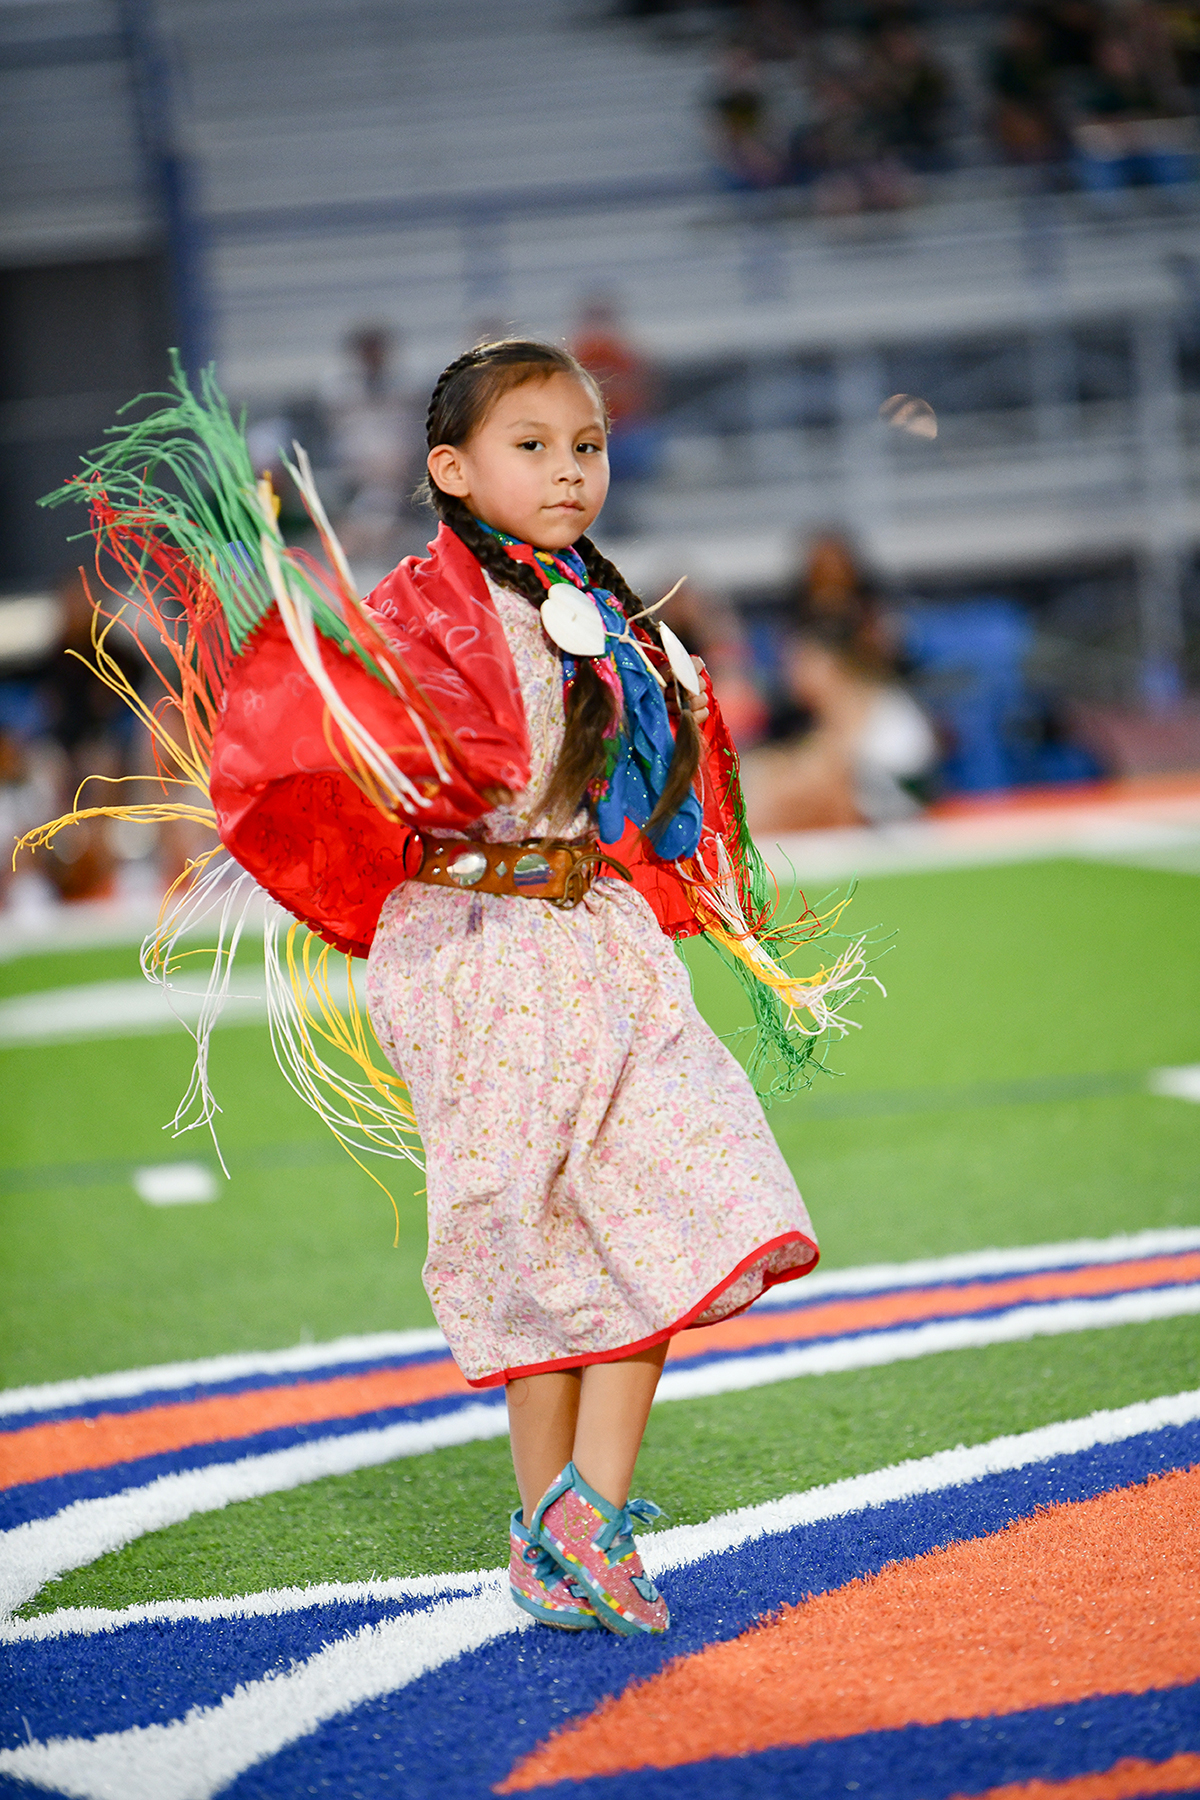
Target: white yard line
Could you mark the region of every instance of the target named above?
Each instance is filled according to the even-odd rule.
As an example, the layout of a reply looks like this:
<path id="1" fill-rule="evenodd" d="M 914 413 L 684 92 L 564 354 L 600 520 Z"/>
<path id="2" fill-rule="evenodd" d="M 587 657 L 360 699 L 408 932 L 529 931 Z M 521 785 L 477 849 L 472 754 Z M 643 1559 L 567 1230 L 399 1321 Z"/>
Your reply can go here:
<path id="1" fill-rule="evenodd" d="M 1099 1239 L 1082 1239 L 1023 1247 L 989 1249 L 898 1263 L 865 1265 L 845 1269 L 819 1270 L 797 1282 L 781 1284 L 771 1289 L 755 1304 L 759 1307 L 795 1305 L 818 1294 L 862 1293 L 1042 1270 L 1118 1262 L 1200 1248 L 1200 1226 L 1151 1230 Z"/>
<path id="2" fill-rule="evenodd" d="M 940 1321 L 888 1331 L 879 1331 L 766 1354 L 735 1355 L 695 1367 L 668 1367 L 659 1384 L 654 1404 L 740 1391 L 800 1377 L 882 1366 L 944 1352 L 1170 1318 L 1200 1314 L 1200 1283 L 1089 1300 L 1071 1300 L 1018 1307 L 982 1318 Z"/>
<path id="3" fill-rule="evenodd" d="M 445 1338 L 435 1329 L 351 1336 L 274 1351 L 237 1353 L 0 1391 L 0 1416 L 28 1411 L 52 1411 L 147 1393 L 160 1393 L 260 1375 L 303 1373 L 425 1353 L 445 1348 Z M 911 1261 L 818 1271 L 800 1281 L 776 1286 L 756 1303 L 758 1307 L 794 1305 L 825 1294 L 860 1293 L 1021 1272 L 1115 1262 L 1200 1248 L 1200 1227 L 1183 1227 L 1030 1246 L 990 1249 Z"/>
<path id="4" fill-rule="evenodd" d="M 421 1354 L 447 1348 L 441 1332 L 432 1328 L 398 1332 L 387 1332 L 343 1337 L 320 1344 L 299 1345 L 275 1351 L 235 1353 L 0 1391 L 0 1416 L 29 1411 L 52 1411 L 101 1401 L 219 1383 L 260 1375 L 300 1373 Z"/>
<path id="5" fill-rule="evenodd" d="M 0 1642 L 39 1641 L 67 1636 L 90 1636 L 147 1623 L 188 1621 L 213 1622 L 231 1619 L 274 1616 L 321 1607 L 372 1602 L 404 1603 L 427 1598 L 475 1592 L 488 1585 L 498 1585 L 507 1570 L 493 1569 L 454 1573 L 270 1589 L 244 1596 L 152 1602 L 121 1609 L 92 1607 L 68 1608 L 26 1619 L 0 1619 Z"/>
<path id="6" fill-rule="evenodd" d="M 169 995 L 142 976 L 130 979 L 88 983 L 19 995 L 0 1001 L 0 1048 L 172 1032 L 197 1022 L 206 999 L 201 985 L 190 986 L 185 976 Z M 242 970 L 231 986 L 228 1010 L 222 1015 L 221 1024 L 256 1024 L 267 1020 L 265 983 Z"/>
<path id="7" fill-rule="evenodd" d="M 78 1501 L 47 1518 L 26 1522 L 0 1534 L 0 1617 L 33 1597 L 48 1580 L 70 1569 L 82 1567 L 148 1533 L 233 1503 L 287 1490 L 318 1480 L 441 1448 L 507 1434 L 508 1426 L 503 1403 L 474 1403 L 427 1420 L 318 1439 L 288 1449 L 171 1475 L 102 1498 Z"/>
<path id="8" fill-rule="evenodd" d="M 401 1457 L 506 1434 L 508 1427 L 504 1406 L 474 1402 L 426 1421 L 316 1440 L 297 1447 L 160 1479 L 104 1498 L 77 1502 L 48 1517 L 0 1533 L 0 1616 L 33 1597 L 49 1579 L 89 1563 L 147 1533 L 199 1513 Z M 1091 1300 L 1075 1300 L 1014 1308 L 987 1318 L 943 1321 L 756 1355 L 736 1353 L 695 1368 L 668 1368 L 659 1385 L 655 1405 L 722 1394 L 797 1378 L 881 1366 L 944 1352 L 1200 1313 L 1200 1283 Z"/>
<path id="9" fill-rule="evenodd" d="M 240 1774 L 317 1729 L 322 1723 L 405 1686 L 449 1661 L 532 1624 L 504 1593 L 503 1571 L 495 1570 L 480 1591 L 351 1633 L 285 1673 L 243 1683 L 217 1705 L 190 1709 L 181 1720 L 86 1738 L 59 1738 L 0 1750 L 0 1773 L 82 1800 L 211 1800 Z M 1200 1418 L 1200 1391 L 1191 1391 L 919 1459 L 649 1537 L 642 1548 L 648 1572 L 658 1576 L 763 1537 L 945 1489 Z"/>
<path id="10" fill-rule="evenodd" d="M 793 876 L 812 899 L 816 883 L 876 875 L 933 872 L 1063 858 L 1142 864 L 1185 873 L 1200 848 L 1200 794 L 1179 794 L 1153 798 L 1086 801 L 1066 806 L 975 813 L 945 818 L 923 818 L 890 826 L 802 832 L 760 839 L 759 848 L 786 893 Z"/>

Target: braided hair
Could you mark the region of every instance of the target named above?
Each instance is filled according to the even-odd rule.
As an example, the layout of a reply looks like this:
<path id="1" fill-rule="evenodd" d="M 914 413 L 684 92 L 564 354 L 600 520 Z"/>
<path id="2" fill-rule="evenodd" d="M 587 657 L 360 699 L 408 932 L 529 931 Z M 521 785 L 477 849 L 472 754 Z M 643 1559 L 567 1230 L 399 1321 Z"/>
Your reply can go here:
<path id="1" fill-rule="evenodd" d="M 426 418 L 427 446 L 464 446 L 503 394 L 526 382 L 565 373 L 593 390 L 603 406 L 603 397 L 595 380 L 573 356 L 560 347 L 524 339 L 505 339 L 478 345 L 452 361 L 439 377 L 432 394 Z M 568 699 L 564 743 L 541 803 L 551 823 L 569 821 L 583 801 L 591 782 L 603 773 L 606 760 L 605 738 L 617 717 L 618 702 L 589 657 L 579 659 Z M 509 556 L 501 541 L 479 523 L 462 499 L 444 492 L 427 474 L 417 492 L 473 554 L 498 585 L 517 592 L 540 608 L 547 588 L 532 567 Z M 681 705 L 673 756 L 664 789 L 643 831 L 649 839 L 673 815 L 690 790 L 700 761 L 700 736 L 689 710 Z M 615 567 L 585 535 L 573 545 L 585 565 L 590 586 L 606 588 L 627 616 L 641 612 L 643 604 Z M 645 620 L 654 638 L 658 627 Z"/>

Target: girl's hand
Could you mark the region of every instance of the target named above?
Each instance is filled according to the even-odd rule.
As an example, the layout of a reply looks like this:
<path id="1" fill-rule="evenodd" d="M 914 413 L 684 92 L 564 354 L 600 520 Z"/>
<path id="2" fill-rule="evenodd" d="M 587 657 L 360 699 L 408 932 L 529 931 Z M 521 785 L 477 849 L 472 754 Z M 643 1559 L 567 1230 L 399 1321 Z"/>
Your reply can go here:
<path id="1" fill-rule="evenodd" d="M 706 694 L 702 687 L 700 693 L 694 696 L 688 695 L 687 702 L 694 721 L 698 727 L 703 725 L 710 716 L 710 709 Z M 699 675 L 705 671 L 705 664 L 700 656 L 692 655 L 692 662 Z"/>

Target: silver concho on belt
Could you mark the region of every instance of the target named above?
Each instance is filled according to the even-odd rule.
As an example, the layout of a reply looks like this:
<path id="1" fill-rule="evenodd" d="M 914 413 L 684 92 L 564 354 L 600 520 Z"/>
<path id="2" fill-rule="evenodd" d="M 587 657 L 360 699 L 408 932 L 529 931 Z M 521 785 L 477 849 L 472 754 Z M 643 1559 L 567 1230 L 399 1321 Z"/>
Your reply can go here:
<path id="1" fill-rule="evenodd" d="M 530 852 L 520 856 L 514 865 L 513 882 L 518 889 L 537 888 L 549 882 L 552 876 L 551 865 L 545 856 L 537 852 Z"/>
<path id="2" fill-rule="evenodd" d="M 483 878 L 488 869 L 488 857 L 478 849 L 461 852 L 447 867 L 447 873 L 453 882 L 464 888 L 473 886 Z"/>

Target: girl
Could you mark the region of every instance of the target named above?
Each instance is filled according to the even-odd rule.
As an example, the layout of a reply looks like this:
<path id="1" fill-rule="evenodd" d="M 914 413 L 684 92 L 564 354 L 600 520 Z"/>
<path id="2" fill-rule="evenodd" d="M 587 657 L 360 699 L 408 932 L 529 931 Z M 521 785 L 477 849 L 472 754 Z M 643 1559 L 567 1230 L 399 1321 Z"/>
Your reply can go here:
<path id="1" fill-rule="evenodd" d="M 428 1154 L 429 1255 L 424 1276 L 434 1309 L 462 1369 L 474 1383 L 505 1382 L 520 1509 L 512 1515 L 512 1592 L 517 1603 L 548 1623 L 634 1632 L 665 1630 L 668 1606 L 645 1577 L 631 1538 L 631 1518 L 654 1510 L 627 1495 L 670 1336 L 744 1308 L 769 1282 L 805 1273 L 817 1258 L 809 1217 L 742 1070 L 697 1014 L 682 967 L 645 899 L 609 864 L 568 911 L 483 878 L 458 890 L 431 877 L 433 868 L 453 868 L 453 835 L 441 833 L 420 880 L 401 883 L 384 905 L 371 952 L 367 988 L 371 1019 L 386 1054 L 408 1084 Z M 478 563 L 517 673 L 529 742 L 530 777 L 520 794 L 502 794 L 466 836 L 496 869 L 523 844 L 559 837 L 585 857 L 597 842 L 594 797 L 614 731 L 655 737 L 644 832 L 663 849 L 695 850 L 693 821 L 679 810 L 691 795 L 708 707 L 694 700 L 676 715 L 673 748 L 666 705 L 634 653 L 624 694 L 604 655 L 566 658 L 538 614 L 554 583 L 598 594 L 613 625 L 643 608 L 587 537 L 608 487 L 603 398 L 581 366 L 559 349 L 512 341 L 480 348 L 452 363 L 436 385 L 428 416 L 428 494 L 443 523 L 436 550 Z M 370 599 L 383 618 L 400 615 L 390 579 Z M 672 822 L 676 837 L 665 847 L 659 828 Z"/>
<path id="2" fill-rule="evenodd" d="M 162 748 L 212 809 L 179 800 L 117 810 L 126 816 L 210 818 L 245 875 L 332 947 L 368 959 L 370 1021 L 396 1076 L 382 1073 L 292 929 L 280 980 L 273 917 L 266 928 L 273 1039 L 288 1076 L 346 1143 L 375 1151 L 419 1130 L 428 1170 L 428 1295 L 456 1360 L 472 1386 L 505 1385 L 520 1506 L 511 1517 L 511 1584 L 514 1601 L 547 1625 L 633 1634 L 666 1630 L 668 1606 L 644 1574 L 631 1533 L 658 1510 L 628 1489 L 670 1337 L 741 1311 L 771 1285 L 808 1273 L 818 1256 L 808 1216 L 744 1071 L 699 1017 L 669 939 L 704 930 L 747 983 L 761 1032 L 750 1066 L 782 1092 L 803 1082 L 815 1045 L 862 986 L 861 942 L 808 981 L 788 973 L 768 951 L 830 929 L 810 913 L 785 931 L 773 923 L 762 867 L 744 830 L 734 754 L 705 680 L 586 536 L 607 492 L 605 413 L 599 388 L 573 358 L 553 346 L 507 339 L 459 356 L 438 380 L 428 413 L 428 496 L 442 523 L 426 559 L 408 558 L 361 603 L 300 451 L 290 468 L 326 547 L 328 568 L 282 543 L 268 483 L 255 484 L 242 438 L 210 378 L 198 401 L 177 373 L 178 403 L 120 432 L 65 491 L 89 498 L 95 528 L 177 666 L 172 730 L 142 709 Z M 228 981 L 229 875 L 217 865 L 196 880 L 223 908 L 213 995 Z M 357 1061 L 363 1083 L 331 1071 L 317 1050 L 321 1037 Z M 170 974 L 172 937 L 165 927 L 148 943 L 143 966 Z M 203 1032 L 192 1090 L 210 1120 Z M 118 686 L 98 632 L 99 671 Z M 196 923 L 192 897 L 175 929 Z"/>

